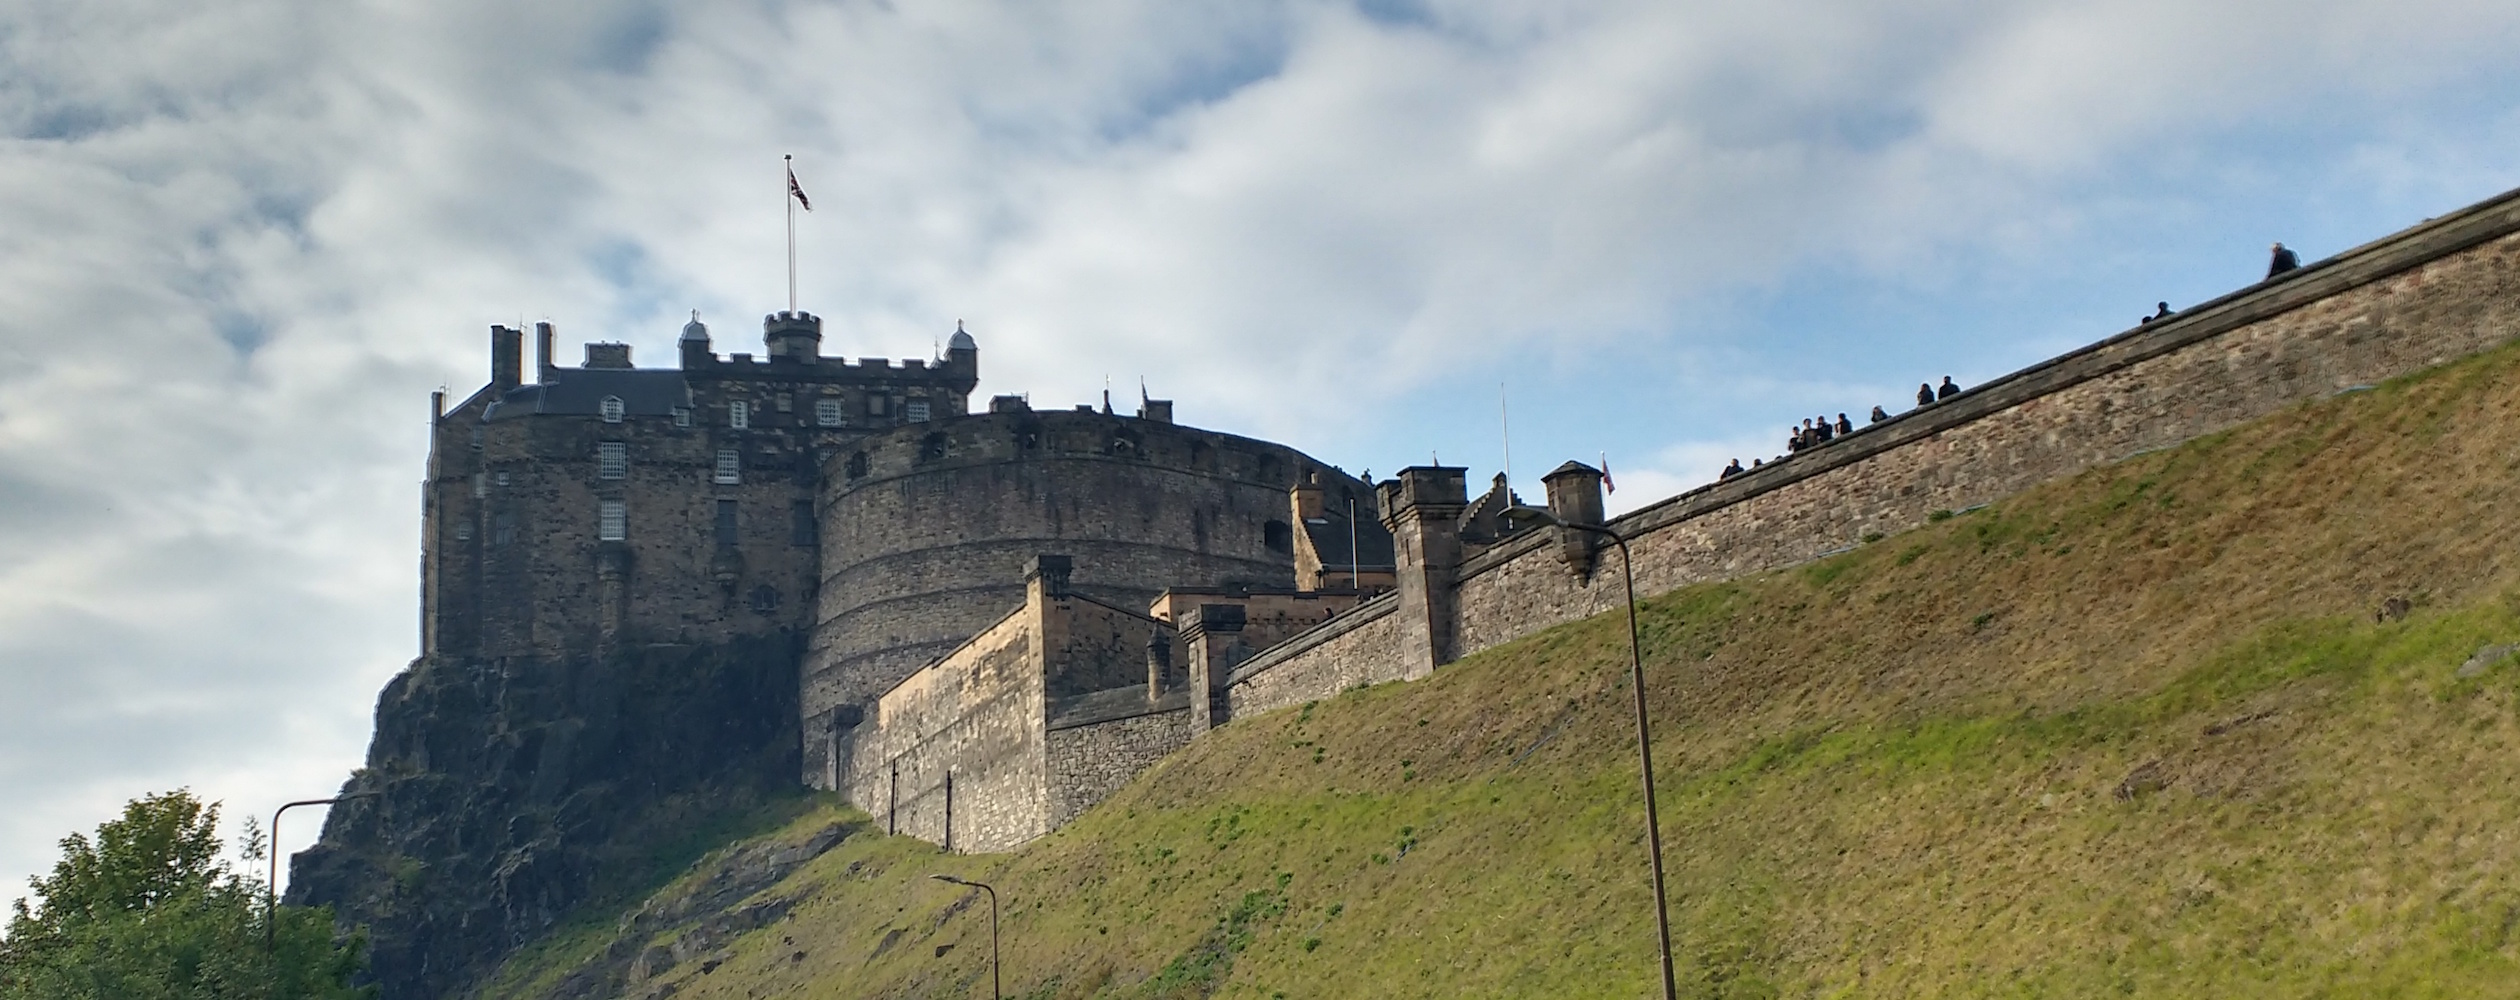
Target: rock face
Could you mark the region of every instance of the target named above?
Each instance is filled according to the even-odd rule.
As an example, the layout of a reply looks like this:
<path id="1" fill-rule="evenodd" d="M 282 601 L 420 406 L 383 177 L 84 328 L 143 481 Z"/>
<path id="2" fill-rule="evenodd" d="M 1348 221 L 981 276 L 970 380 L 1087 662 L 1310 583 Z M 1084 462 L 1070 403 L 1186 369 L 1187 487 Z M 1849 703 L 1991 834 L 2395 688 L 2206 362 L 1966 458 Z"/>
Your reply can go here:
<path id="1" fill-rule="evenodd" d="M 318 845 L 292 858 L 289 903 L 332 905 L 343 922 L 370 928 L 373 973 L 383 1000 L 434 1000 L 462 995 L 502 957 L 567 918 L 582 904 L 651 886 L 697 832 L 775 797 L 793 794 L 798 763 L 796 691 L 801 641 L 786 633 L 708 646 L 647 645 L 579 659 L 423 659 L 389 683 L 381 696 L 367 762 L 343 790 L 379 794 L 334 807 Z"/>

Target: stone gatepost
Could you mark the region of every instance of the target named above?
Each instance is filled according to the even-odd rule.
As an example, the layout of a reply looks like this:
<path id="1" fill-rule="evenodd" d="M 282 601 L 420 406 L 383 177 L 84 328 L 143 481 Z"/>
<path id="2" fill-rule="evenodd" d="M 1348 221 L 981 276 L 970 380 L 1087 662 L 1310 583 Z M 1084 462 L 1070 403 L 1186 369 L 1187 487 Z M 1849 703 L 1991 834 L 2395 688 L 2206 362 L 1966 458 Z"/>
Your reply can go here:
<path id="1" fill-rule="evenodd" d="M 1606 518 L 1602 488 L 1603 472 L 1578 462 L 1568 461 L 1543 477 L 1550 511 L 1564 522 L 1593 525 L 1606 525 Z M 1557 527 L 1560 556 L 1578 579 L 1589 579 L 1601 548 L 1610 543 L 1608 538 L 1598 533 Z"/>
<path id="2" fill-rule="evenodd" d="M 1454 589 L 1462 554 L 1458 521 L 1467 504 L 1465 468 L 1432 466 L 1403 468 L 1398 477 L 1377 486 L 1384 526 L 1393 534 L 1398 580 L 1398 621 L 1401 634 L 1402 679 L 1416 680 L 1454 658 L 1457 618 Z"/>
<path id="3" fill-rule="evenodd" d="M 1188 688 L 1192 736 L 1203 734 L 1226 720 L 1224 689 L 1242 646 L 1240 635 L 1246 625 L 1246 609 L 1240 604 L 1202 604 L 1183 615 L 1177 626 L 1186 648 L 1190 676 Z"/>

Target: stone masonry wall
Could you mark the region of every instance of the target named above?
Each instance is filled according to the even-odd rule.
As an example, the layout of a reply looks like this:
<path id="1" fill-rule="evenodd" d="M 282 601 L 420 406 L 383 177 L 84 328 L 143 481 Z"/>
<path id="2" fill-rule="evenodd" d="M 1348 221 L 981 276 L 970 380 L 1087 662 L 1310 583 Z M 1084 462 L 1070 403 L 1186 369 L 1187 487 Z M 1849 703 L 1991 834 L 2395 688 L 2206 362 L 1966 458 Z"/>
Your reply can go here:
<path id="1" fill-rule="evenodd" d="M 1051 731 L 1047 735 L 1050 828 L 1064 825 L 1170 753 L 1186 745 L 1191 737 L 1188 709 L 1176 709 Z"/>
<path id="2" fill-rule="evenodd" d="M 1920 524 L 1936 510 L 1959 510 L 2009 496 L 2045 481 L 2191 439 L 2359 385 L 2373 384 L 2492 348 L 2520 333 L 2520 193 L 2515 191 L 2046 362 L 1742 476 L 1692 490 L 1612 522 L 1632 540 L 1640 595 L 1794 565 Z M 1471 556 L 1457 573 L 1456 653 L 1465 656 L 1547 627 L 1613 609 L 1622 596 L 1615 553 L 1599 553 L 1589 577 L 1578 578 L 1561 556 L 1554 531 L 1536 531 Z M 1237 716 L 1327 696 L 1356 683 L 1404 675 L 1408 664 L 1385 602 L 1376 602 L 1261 654 L 1234 673 L 1231 702 Z"/>
<path id="3" fill-rule="evenodd" d="M 1026 411 L 984 414 L 875 436 L 824 463 L 823 573 L 801 697 L 811 739 L 815 717 L 865 700 L 958 643 L 1022 596 L 1018 573 L 1025 559 L 1048 548 L 1075 557 L 1074 590 L 1121 608 L 1143 608 L 1163 586 L 1291 586 L 1293 563 L 1287 487 L 1300 474 L 1335 479 L 1339 474 L 1284 446 L 1155 421 L 1095 413 Z"/>
<path id="4" fill-rule="evenodd" d="M 1269 648 L 1234 671 L 1227 683 L 1229 717 L 1237 718 L 1329 697 L 1357 686 L 1401 678 L 1400 638 L 1393 612 L 1397 599 L 1387 594 L 1288 641 Z"/>
<path id="5" fill-rule="evenodd" d="M 2486 350 L 2520 331 L 2520 201 L 2506 197 L 2198 307 L 1732 480 L 1689 492 L 1616 520 L 1613 526 L 1631 534 L 1638 591 L 1646 594 L 1800 563 L 1859 544 L 1867 533 L 1890 534 L 1923 524 L 1931 513 L 1990 502 L 2052 479 L 2201 436 L 2357 385 L 2373 384 Z M 1459 586 L 1459 653 L 1464 656 L 1545 627 L 1613 608 L 1621 596 L 1614 553 L 1603 553 L 1590 581 L 1576 580 L 1557 555 L 1548 531 L 1466 561 Z"/>
<path id="6" fill-rule="evenodd" d="M 1044 792 L 1045 697 L 1039 663 L 1045 625 L 1037 609 L 1028 605 L 988 628 L 942 660 L 910 676 L 881 697 L 847 753 L 843 782 L 848 799 L 894 831 L 966 851 L 1002 851 L 1044 834 L 1050 827 Z"/>

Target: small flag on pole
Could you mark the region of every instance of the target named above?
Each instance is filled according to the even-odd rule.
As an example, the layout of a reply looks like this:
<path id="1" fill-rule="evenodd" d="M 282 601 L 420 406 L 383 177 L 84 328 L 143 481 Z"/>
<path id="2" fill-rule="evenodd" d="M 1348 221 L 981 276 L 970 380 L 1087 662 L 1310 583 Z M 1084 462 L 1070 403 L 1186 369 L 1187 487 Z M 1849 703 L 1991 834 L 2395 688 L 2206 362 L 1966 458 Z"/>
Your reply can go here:
<path id="1" fill-rule="evenodd" d="M 792 163 L 787 166 L 787 178 L 788 192 L 804 210 L 811 211 L 810 200 L 802 189 L 793 171 Z"/>
<path id="2" fill-rule="evenodd" d="M 1606 451 L 1601 456 L 1601 469 L 1605 491 L 1609 493 L 1615 493 L 1615 483 L 1611 475 L 1610 468 L 1606 458 Z"/>

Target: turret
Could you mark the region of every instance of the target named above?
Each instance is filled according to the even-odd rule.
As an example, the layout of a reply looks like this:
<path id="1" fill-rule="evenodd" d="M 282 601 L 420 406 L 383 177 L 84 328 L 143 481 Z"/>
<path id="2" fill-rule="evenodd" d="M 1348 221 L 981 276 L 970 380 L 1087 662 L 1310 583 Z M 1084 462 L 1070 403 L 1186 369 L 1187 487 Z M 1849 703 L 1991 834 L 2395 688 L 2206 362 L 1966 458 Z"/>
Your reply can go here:
<path id="1" fill-rule="evenodd" d="M 688 370 L 704 368 L 714 363 L 715 359 L 707 326 L 700 321 L 695 309 L 691 319 L 682 330 L 679 344 L 681 369 Z"/>
<path id="2" fill-rule="evenodd" d="M 958 391 L 968 394 L 978 383 L 976 342 L 964 329 L 962 323 L 958 319 L 956 332 L 948 342 L 945 370 L 955 378 L 954 384 Z"/>
<path id="3" fill-rule="evenodd" d="M 776 362 L 784 360 L 805 364 L 815 363 L 819 357 L 821 335 L 821 319 L 808 313 L 782 311 L 764 317 L 764 337 L 769 360 Z"/>

